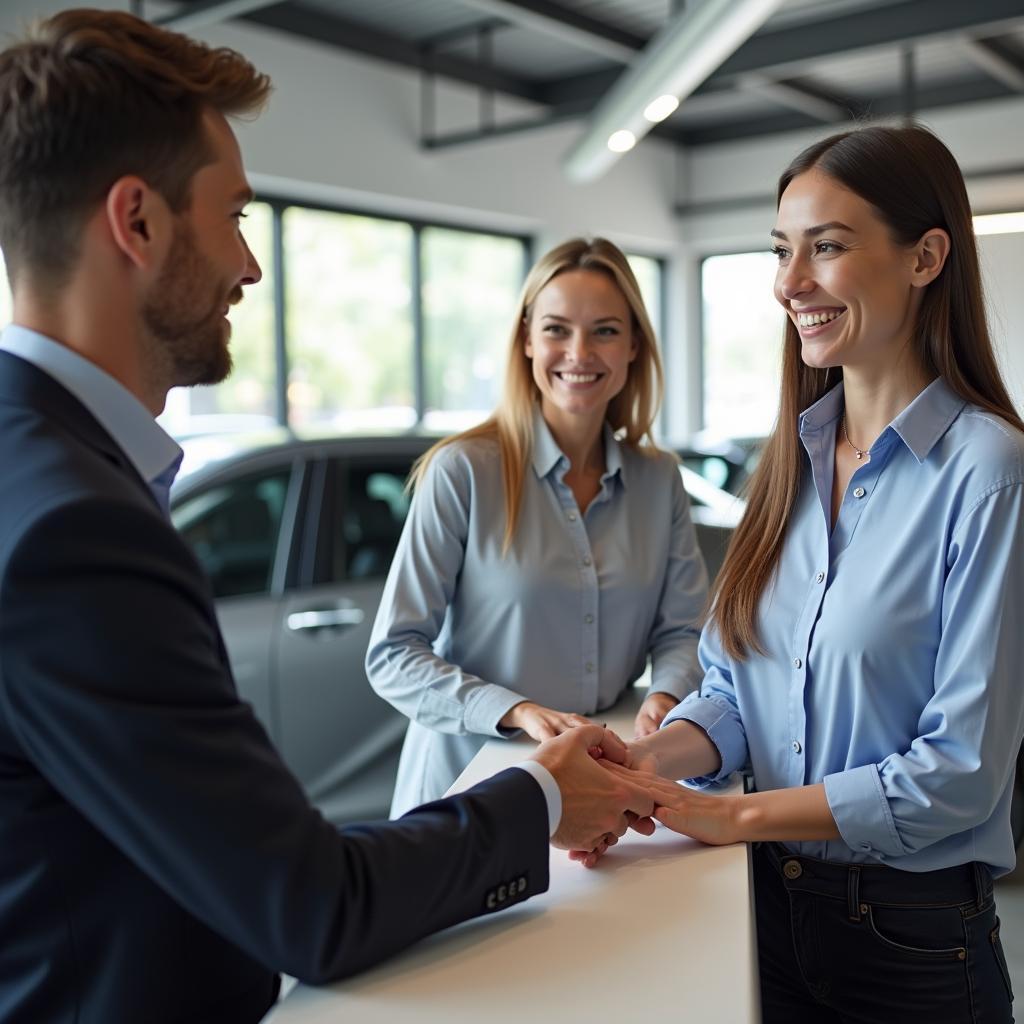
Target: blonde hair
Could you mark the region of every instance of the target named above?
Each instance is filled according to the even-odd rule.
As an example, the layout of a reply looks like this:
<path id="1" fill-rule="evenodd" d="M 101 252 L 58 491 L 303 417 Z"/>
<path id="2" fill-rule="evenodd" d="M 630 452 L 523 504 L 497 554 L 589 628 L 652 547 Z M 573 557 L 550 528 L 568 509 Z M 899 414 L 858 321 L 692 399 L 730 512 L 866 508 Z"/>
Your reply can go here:
<path id="1" fill-rule="evenodd" d="M 586 270 L 605 274 L 616 284 L 630 308 L 632 336 L 638 348 L 622 389 L 609 403 L 605 419 L 624 444 L 641 451 L 657 451 L 651 431 L 661 401 L 663 373 L 654 332 L 635 277 L 622 250 L 604 238 L 573 238 L 553 248 L 536 262 L 523 284 L 510 337 L 502 396 L 494 413 L 480 425 L 438 442 L 417 461 L 410 476 L 410 486 L 419 486 L 433 457 L 445 447 L 460 442 L 481 439 L 496 440 L 500 450 L 506 514 L 503 551 L 508 551 L 517 528 L 523 485 L 533 452 L 533 411 L 540 394 L 532 375 L 531 359 L 525 354 L 525 338 L 538 294 L 553 278 L 567 271 Z"/>

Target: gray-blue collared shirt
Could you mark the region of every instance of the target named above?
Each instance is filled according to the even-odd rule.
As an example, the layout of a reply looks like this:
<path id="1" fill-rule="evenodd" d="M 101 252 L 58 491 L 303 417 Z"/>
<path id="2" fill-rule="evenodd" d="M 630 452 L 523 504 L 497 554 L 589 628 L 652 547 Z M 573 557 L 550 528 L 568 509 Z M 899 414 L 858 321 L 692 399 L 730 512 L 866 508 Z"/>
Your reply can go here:
<path id="1" fill-rule="evenodd" d="M 19 325 L 9 325 L 0 336 L 0 351 L 6 351 L 30 363 L 54 379 L 78 399 L 111 436 L 153 491 L 162 508 L 167 509 L 167 494 L 182 457 L 182 450 L 155 421 L 151 412 L 119 382 L 95 365 L 66 346 L 39 333 Z"/>
<path id="2" fill-rule="evenodd" d="M 605 433 L 606 468 L 599 491 L 582 516 L 564 476 L 570 465 L 537 413 L 532 467 L 524 481 L 519 527 L 507 556 L 502 554 L 505 513 L 501 464 L 496 442 L 482 440 L 453 444 L 436 455 L 415 497 L 383 595 L 367 655 L 367 674 L 376 691 L 410 718 L 392 810 L 394 815 L 442 794 L 488 738 L 508 734 L 497 725 L 509 708 L 526 698 L 557 709 L 591 715 L 614 704 L 624 688 L 644 673 L 648 656 L 652 662 L 652 689 L 682 698 L 700 682 L 697 623 L 706 597 L 707 581 L 677 463 L 666 453 L 647 454 L 618 443 L 609 428 Z"/>
<path id="3" fill-rule="evenodd" d="M 787 843 L 795 851 L 813 857 L 883 864 L 920 872 L 981 860 L 999 876 L 1016 862 L 1009 821 L 1016 758 L 1024 731 L 1024 628 L 1024 437 L 1003 420 L 957 396 L 941 378 L 934 381 L 883 431 L 850 481 L 834 524 L 830 528 L 835 439 L 843 407 L 843 387 L 838 385 L 800 417 L 799 434 L 806 454 L 804 474 L 774 581 L 761 597 L 757 626 L 766 652 L 737 661 L 726 655 L 714 626 L 705 629 L 700 650 L 706 673 L 702 688 L 667 715 L 664 725 L 683 718 L 702 726 L 722 754 L 720 777 L 749 764 L 759 791 L 821 783 L 842 840 Z"/>

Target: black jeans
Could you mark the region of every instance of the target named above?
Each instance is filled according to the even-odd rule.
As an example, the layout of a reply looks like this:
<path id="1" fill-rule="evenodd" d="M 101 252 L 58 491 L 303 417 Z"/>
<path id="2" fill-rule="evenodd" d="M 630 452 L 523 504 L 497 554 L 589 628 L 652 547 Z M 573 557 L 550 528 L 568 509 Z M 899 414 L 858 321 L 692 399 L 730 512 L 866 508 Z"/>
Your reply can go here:
<path id="1" fill-rule="evenodd" d="M 792 855 L 779 845 L 766 843 L 754 847 L 753 859 L 763 1024 L 1012 1024 L 1012 990 L 1001 945 L 990 874 L 984 866 L 974 864 L 917 874 L 879 865 L 848 865 Z"/>

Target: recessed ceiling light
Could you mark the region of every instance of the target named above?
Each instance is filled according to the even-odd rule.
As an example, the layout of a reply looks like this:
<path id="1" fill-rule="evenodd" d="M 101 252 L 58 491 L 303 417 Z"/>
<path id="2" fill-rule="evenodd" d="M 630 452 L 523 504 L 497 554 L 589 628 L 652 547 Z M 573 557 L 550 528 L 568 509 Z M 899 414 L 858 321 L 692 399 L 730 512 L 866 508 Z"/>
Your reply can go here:
<path id="1" fill-rule="evenodd" d="M 636 138 L 633 132 L 623 129 L 615 132 L 608 138 L 607 143 L 608 150 L 618 153 L 623 153 L 628 151 L 634 147 L 636 143 Z"/>
<path id="2" fill-rule="evenodd" d="M 643 116 L 650 122 L 657 123 L 666 119 L 679 107 L 679 99 L 671 94 L 664 94 L 653 101 L 644 109 Z"/>

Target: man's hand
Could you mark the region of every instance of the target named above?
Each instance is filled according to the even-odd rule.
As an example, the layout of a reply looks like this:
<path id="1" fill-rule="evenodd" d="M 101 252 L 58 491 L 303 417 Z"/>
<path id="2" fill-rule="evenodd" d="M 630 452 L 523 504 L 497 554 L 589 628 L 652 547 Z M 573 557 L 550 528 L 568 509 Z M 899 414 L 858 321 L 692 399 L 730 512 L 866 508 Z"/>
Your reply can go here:
<path id="1" fill-rule="evenodd" d="M 639 819 L 648 819 L 654 808 L 654 801 L 643 785 L 634 784 L 629 769 L 622 767 L 628 760 L 628 749 L 615 734 L 597 725 L 589 724 L 575 728 L 539 746 L 532 757 L 550 771 L 560 789 L 563 803 L 562 818 L 552 838 L 552 844 L 559 848 L 593 851 L 605 843 L 605 849 Z M 604 762 L 612 762 L 608 767 L 617 769 L 614 773 L 604 766 Z"/>
<path id="2" fill-rule="evenodd" d="M 511 708 L 501 719 L 499 723 L 500 727 L 520 729 L 537 742 L 542 742 L 572 729 L 591 724 L 588 719 L 578 714 L 557 711 L 530 701 L 523 701 Z"/>
<path id="3" fill-rule="evenodd" d="M 634 730 L 637 739 L 653 733 L 657 731 L 666 715 L 679 703 L 678 699 L 669 694 L 661 692 L 656 692 L 648 695 L 643 702 L 635 720 Z"/>

